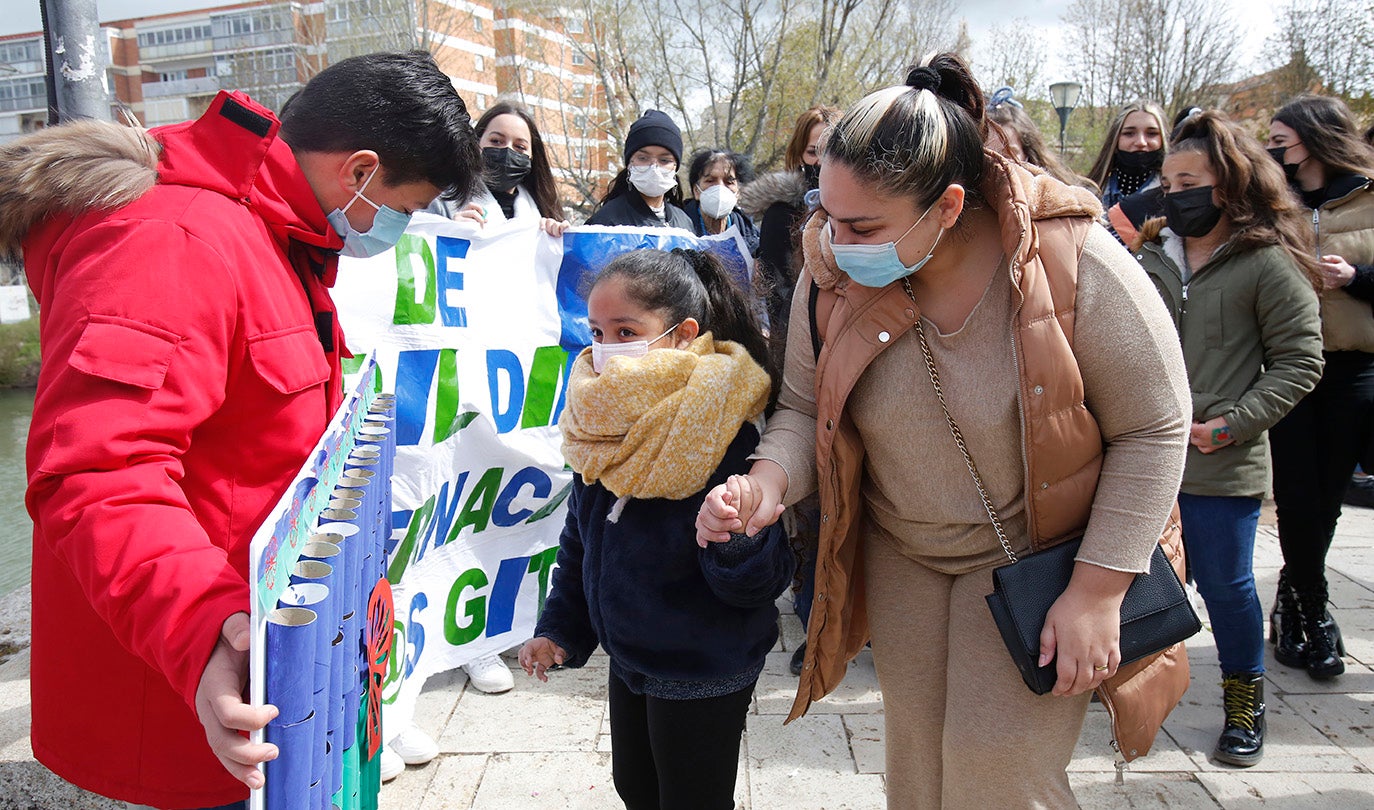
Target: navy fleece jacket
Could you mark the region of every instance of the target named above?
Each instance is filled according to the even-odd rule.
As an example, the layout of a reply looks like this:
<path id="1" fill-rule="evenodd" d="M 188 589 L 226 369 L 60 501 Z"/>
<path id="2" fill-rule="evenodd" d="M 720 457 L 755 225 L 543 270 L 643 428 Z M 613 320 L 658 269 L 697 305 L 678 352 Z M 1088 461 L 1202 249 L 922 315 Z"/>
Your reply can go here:
<path id="1" fill-rule="evenodd" d="M 564 666 L 581 667 L 600 643 L 610 656 L 612 669 L 635 692 L 670 699 L 719 696 L 752 685 L 777 637 L 777 610 L 773 602 L 791 582 L 795 558 L 778 523 L 757 534 L 699 548 L 695 540 L 695 517 L 708 491 L 732 474 L 747 472 L 759 435 L 753 425 L 745 424 L 727 449 L 723 462 L 702 491 L 684 500 L 630 499 L 616 522 L 607 520 L 617 497 L 598 483 L 589 485 L 576 475 L 550 592 L 534 634 L 551 639 L 568 653 Z"/>

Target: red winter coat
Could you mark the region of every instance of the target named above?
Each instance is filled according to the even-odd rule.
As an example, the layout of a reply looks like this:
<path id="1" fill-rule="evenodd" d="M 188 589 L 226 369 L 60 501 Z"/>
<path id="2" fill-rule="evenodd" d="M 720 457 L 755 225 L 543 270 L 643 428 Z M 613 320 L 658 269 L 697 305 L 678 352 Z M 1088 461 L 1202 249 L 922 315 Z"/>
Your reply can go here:
<path id="1" fill-rule="evenodd" d="M 42 164 L 37 148 L 20 155 L 43 180 L 20 189 L 0 187 L 7 205 L 21 192 L 34 214 L 23 241 L 27 280 L 40 305 L 42 365 L 27 452 L 27 507 L 33 518 L 32 746 L 38 761 L 82 788 L 118 799 L 169 808 L 215 806 L 243 799 L 249 792 L 214 759 L 193 709 L 197 684 L 226 617 L 249 608 L 248 549 L 251 536 L 297 472 L 341 399 L 338 350 L 343 345 L 328 292 L 340 245 L 271 113 L 240 94 L 221 93 L 201 119 L 149 132 L 161 151 L 133 129 L 96 124 L 46 131 L 41 137 L 56 141 L 66 160 Z M 65 199 L 134 200 L 116 209 L 59 213 Z M 146 189 L 155 160 L 156 184 Z"/>

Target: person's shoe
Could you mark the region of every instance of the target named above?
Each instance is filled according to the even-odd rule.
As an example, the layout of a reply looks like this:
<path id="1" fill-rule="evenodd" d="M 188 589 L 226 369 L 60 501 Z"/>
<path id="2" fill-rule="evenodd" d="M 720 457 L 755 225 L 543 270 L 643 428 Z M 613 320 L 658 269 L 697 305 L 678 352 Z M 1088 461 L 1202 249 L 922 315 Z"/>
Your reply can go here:
<path id="1" fill-rule="evenodd" d="M 401 757 L 384 744 L 380 752 L 380 777 L 382 782 L 387 782 L 393 780 L 405 770 L 405 764 Z"/>
<path id="2" fill-rule="evenodd" d="M 1341 631 L 1327 609 L 1328 597 L 1325 582 L 1315 587 L 1298 591 L 1299 606 L 1303 619 L 1303 629 L 1306 635 L 1306 652 L 1305 665 L 1309 675 L 1314 679 L 1323 680 L 1334 678 L 1344 673 L 1345 667 L 1342 657 L 1345 652 Z"/>
<path id="3" fill-rule="evenodd" d="M 789 670 L 793 676 L 800 676 L 803 667 L 806 651 L 806 642 L 802 642 L 792 655 L 789 664 Z"/>
<path id="4" fill-rule="evenodd" d="M 1287 666 L 1299 668 L 1305 668 L 1307 664 L 1306 639 L 1296 591 L 1286 579 L 1286 571 L 1280 571 L 1275 602 L 1270 615 L 1270 625 L 1269 640 L 1276 645 L 1274 654 L 1277 661 Z"/>
<path id="5" fill-rule="evenodd" d="M 1348 485 L 1343 497 L 1344 504 L 1367 508 L 1374 508 L 1374 476 L 1366 475 L 1354 475 Z"/>
<path id="6" fill-rule="evenodd" d="M 394 737 L 388 742 L 386 747 L 395 753 L 401 762 L 407 765 L 423 765 L 436 758 L 440 753 L 438 745 L 430 736 L 417 727 L 412 725 Z"/>
<path id="7" fill-rule="evenodd" d="M 469 662 L 462 667 L 467 674 L 471 685 L 479 691 L 490 694 L 498 694 L 511 690 L 514 685 L 514 678 L 508 666 L 498 654 L 491 654 Z"/>
<path id="8" fill-rule="evenodd" d="M 1225 724 L 1213 752 L 1213 757 L 1221 762 L 1242 767 L 1249 767 L 1259 762 L 1262 757 L 1265 731 L 1265 707 L 1263 689 L 1263 673 L 1234 673 L 1223 675 L 1222 683 L 1225 713 Z"/>

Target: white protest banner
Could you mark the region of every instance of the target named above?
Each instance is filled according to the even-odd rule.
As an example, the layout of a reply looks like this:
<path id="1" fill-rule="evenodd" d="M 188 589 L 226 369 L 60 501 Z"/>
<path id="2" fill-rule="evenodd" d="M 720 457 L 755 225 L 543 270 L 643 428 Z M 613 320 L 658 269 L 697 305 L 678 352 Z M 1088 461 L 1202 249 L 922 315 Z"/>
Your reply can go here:
<path id="1" fill-rule="evenodd" d="M 370 259 L 343 259 L 333 295 L 351 352 L 376 356 L 383 390 L 396 392 L 395 434 L 398 447 L 393 485 L 394 536 L 387 567 L 395 598 L 395 650 L 384 689 L 386 734 L 400 732 L 412 717 L 415 698 L 428 677 L 528 640 L 549 585 L 572 478 L 562 458 L 557 427 L 570 360 L 590 342 L 583 293 L 584 278 L 621 253 L 642 247 L 710 249 L 746 285 L 753 263 L 737 232 L 705 239 L 675 229 L 586 227 L 570 229 L 562 238 L 548 237 L 535 222 L 495 223 L 486 228 L 418 213 L 396 249 Z"/>

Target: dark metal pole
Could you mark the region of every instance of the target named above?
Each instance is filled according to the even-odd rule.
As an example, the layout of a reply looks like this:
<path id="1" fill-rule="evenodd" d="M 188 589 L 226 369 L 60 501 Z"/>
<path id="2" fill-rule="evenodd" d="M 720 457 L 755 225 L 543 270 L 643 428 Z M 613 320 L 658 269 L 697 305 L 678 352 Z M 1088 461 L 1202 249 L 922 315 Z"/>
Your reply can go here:
<path id="1" fill-rule="evenodd" d="M 1065 152 L 1065 139 L 1067 120 L 1073 109 L 1072 107 L 1057 107 L 1055 108 L 1060 120 L 1060 152 L 1062 158 Z"/>
<path id="2" fill-rule="evenodd" d="M 47 83 L 49 98 L 49 125 L 84 118 L 111 120 L 110 102 L 105 85 L 107 66 L 106 50 L 99 27 L 96 0 L 41 0 L 47 65 Z"/>

